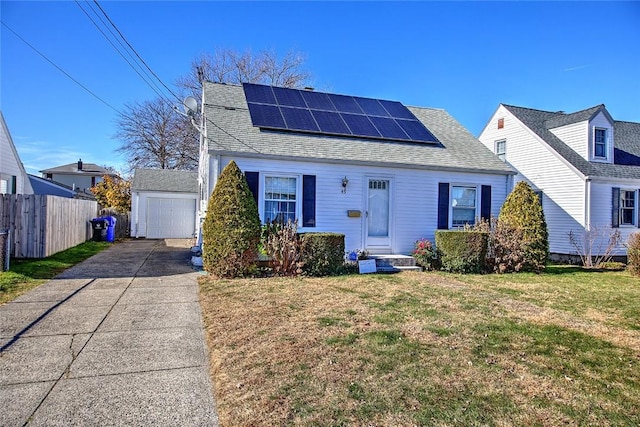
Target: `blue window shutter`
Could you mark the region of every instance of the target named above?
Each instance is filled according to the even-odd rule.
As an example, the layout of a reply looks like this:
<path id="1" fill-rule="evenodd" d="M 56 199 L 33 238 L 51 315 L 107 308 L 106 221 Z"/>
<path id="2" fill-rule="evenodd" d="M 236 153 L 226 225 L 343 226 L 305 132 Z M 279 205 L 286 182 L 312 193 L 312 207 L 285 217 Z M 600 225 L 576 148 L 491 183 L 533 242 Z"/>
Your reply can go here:
<path id="1" fill-rule="evenodd" d="M 620 197 L 620 188 L 613 187 L 612 190 L 612 228 L 619 228 L 619 219 Z"/>
<path id="2" fill-rule="evenodd" d="M 245 172 L 245 177 L 249 188 L 252 193 L 257 206 L 258 206 L 259 176 L 259 172 Z"/>
<path id="3" fill-rule="evenodd" d="M 640 188 L 638 191 L 637 189 L 635 196 L 634 205 L 636 208 L 637 213 L 636 224 L 637 227 L 640 228 L 640 206 L 639 208 L 638 203 L 640 200 Z"/>
<path id="4" fill-rule="evenodd" d="M 302 196 L 302 227 L 316 227 L 316 175 L 303 175 Z"/>
<path id="5" fill-rule="evenodd" d="M 438 229 L 448 229 L 449 217 L 449 183 L 439 183 L 438 200 L 438 218 L 437 225 Z"/>
<path id="6" fill-rule="evenodd" d="M 481 185 L 481 209 L 480 214 L 481 218 L 486 220 L 490 220 L 491 214 L 491 190 L 492 190 L 490 185 Z"/>

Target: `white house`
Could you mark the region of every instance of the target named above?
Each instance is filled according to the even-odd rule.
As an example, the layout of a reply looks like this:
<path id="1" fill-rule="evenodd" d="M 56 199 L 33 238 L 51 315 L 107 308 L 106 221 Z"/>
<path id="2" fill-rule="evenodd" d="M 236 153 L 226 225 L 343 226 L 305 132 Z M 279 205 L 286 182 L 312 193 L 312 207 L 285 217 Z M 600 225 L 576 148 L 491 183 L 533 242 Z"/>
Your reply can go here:
<path id="1" fill-rule="evenodd" d="M 365 249 L 374 254 L 409 254 L 420 237 L 433 240 L 435 229 L 460 227 L 482 216 L 496 215 L 512 185 L 514 170 L 498 159 L 443 109 L 407 107 L 398 102 L 251 84 L 240 86 L 206 82 L 203 89 L 202 128 L 199 174 L 199 217 L 206 215 L 207 201 L 223 168 L 233 159 L 245 175 L 256 200 L 261 221 L 297 219 L 300 232 L 336 232 L 345 234 L 346 250 Z"/>
<path id="2" fill-rule="evenodd" d="M 560 254 L 572 254 L 576 252 L 570 243 L 569 231 L 581 237 L 589 230 L 595 235 L 595 230 L 605 230 L 605 240 L 612 230 L 608 228 L 619 229 L 624 241 L 630 233 L 637 231 L 640 224 L 638 202 L 640 183 L 640 123 L 615 121 L 603 105 L 572 113 L 544 111 L 501 104 L 491 118 L 479 137 L 480 141 L 500 158 L 519 171 L 516 180 L 527 180 L 542 196 L 542 203 L 549 231 L 550 252 Z M 593 249 L 601 251 L 607 246 L 602 239 L 594 244 Z M 620 246 L 614 254 L 624 255 L 624 247 Z"/>
<path id="3" fill-rule="evenodd" d="M 33 194 L 33 192 L 27 174 L 21 161 L 2 113 L 0 111 L 0 194 Z"/>
<path id="4" fill-rule="evenodd" d="M 85 163 L 80 159 L 77 163 L 73 163 L 52 168 L 40 171 L 43 178 L 62 184 L 80 192 L 90 193 L 89 189 L 102 181 L 104 175 L 118 176 L 105 168 L 92 163 Z"/>
<path id="5" fill-rule="evenodd" d="M 159 238 L 189 238 L 194 237 L 196 230 L 196 203 L 198 188 L 198 177 L 197 172 L 160 169 L 135 169 L 131 189 L 131 228 L 130 232 L 132 237 Z"/>

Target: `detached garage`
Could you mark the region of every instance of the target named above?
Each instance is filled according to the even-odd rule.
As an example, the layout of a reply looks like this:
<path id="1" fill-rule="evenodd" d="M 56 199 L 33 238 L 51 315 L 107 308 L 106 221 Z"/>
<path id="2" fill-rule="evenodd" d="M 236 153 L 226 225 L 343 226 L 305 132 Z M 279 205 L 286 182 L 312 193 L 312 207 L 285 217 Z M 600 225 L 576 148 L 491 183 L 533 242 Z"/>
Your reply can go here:
<path id="1" fill-rule="evenodd" d="M 149 169 L 135 169 L 131 190 L 132 196 L 131 237 L 152 239 L 169 238 L 189 238 L 194 237 L 196 226 L 197 172 L 173 170 Z"/>

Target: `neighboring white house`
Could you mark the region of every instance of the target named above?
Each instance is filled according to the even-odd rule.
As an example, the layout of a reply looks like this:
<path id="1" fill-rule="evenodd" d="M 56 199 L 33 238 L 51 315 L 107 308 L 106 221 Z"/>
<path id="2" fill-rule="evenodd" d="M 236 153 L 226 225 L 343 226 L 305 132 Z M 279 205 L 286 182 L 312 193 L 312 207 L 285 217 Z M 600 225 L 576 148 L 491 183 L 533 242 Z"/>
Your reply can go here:
<path id="1" fill-rule="evenodd" d="M 375 254 L 409 254 L 419 238 L 434 239 L 435 230 L 460 227 L 482 216 L 496 215 L 512 186 L 514 170 L 499 160 L 443 109 L 407 107 L 397 102 L 251 84 L 240 86 L 206 82 L 203 89 L 202 127 L 204 136 L 201 142 L 199 179 L 200 219 L 206 215 L 207 201 L 223 168 L 233 159 L 245 175 L 255 198 L 262 221 L 297 219 L 299 232 L 343 232 L 347 250 L 365 249 Z"/>
<path id="2" fill-rule="evenodd" d="M 20 159 L 2 112 L 0 112 L 0 194 L 33 194 L 33 192 L 24 167 Z"/>
<path id="3" fill-rule="evenodd" d="M 542 196 L 542 203 L 549 232 L 550 252 L 560 254 L 576 254 L 575 250 L 570 243 L 569 235 L 570 230 L 582 237 L 587 230 L 605 230 L 610 227 L 619 229 L 624 240 L 639 227 L 638 209 L 640 182 L 640 123 L 615 121 L 603 105 L 572 113 L 544 111 L 501 104 L 491 118 L 479 137 L 482 143 L 519 172 L 515 180 L 527 180 Z M 594 249 L 607 247 L 602 240 L 594 244 Z M 621 245 L 614 254 L 624 254 L 625 249 Z"/>
<path id="4" fill-rule="evenodd" d="M 141 237 L 150 238 L 189 238 L 194 237 L 196 230 L 196 209 L 198 185 L 198 172 L 160 169 L 135 169 L 131 189 L 131 236 L 137 238 Z"/>
<path id="5" fill-rule="evenodd" d="M 89 189 L 102 181 L 104 175 L 118 176 L 105 168 L 91 163 L 84 163 L 81 159 L 76 163 L 74 163 L 43 170 L 41 172 L 43 178 L 65 185 L 77 191 L 81 192 L 90 193 Z"/>

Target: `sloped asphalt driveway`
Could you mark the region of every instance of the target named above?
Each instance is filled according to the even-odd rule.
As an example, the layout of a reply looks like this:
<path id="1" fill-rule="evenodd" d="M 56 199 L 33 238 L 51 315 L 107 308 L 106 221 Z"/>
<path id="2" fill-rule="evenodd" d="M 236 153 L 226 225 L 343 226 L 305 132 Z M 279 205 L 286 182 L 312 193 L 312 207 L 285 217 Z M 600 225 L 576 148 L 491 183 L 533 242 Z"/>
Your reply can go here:
<path id="1" fill-rule="evenodd" d="M 0 426 L 113 425 L 218 426 L 209 375 L 207 354 L 198 299 L 197 273 L 189 267 L 189 242 L 177 240 L 133 240 L 119 243 L 66 271 L 61 275 L 0 308 Z"/>

